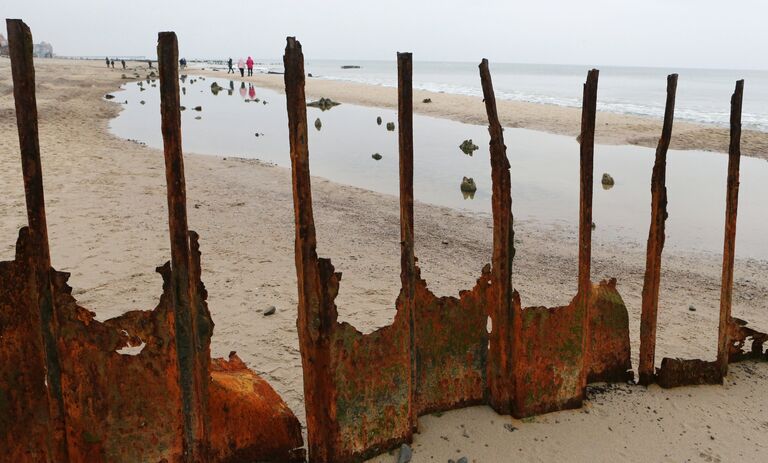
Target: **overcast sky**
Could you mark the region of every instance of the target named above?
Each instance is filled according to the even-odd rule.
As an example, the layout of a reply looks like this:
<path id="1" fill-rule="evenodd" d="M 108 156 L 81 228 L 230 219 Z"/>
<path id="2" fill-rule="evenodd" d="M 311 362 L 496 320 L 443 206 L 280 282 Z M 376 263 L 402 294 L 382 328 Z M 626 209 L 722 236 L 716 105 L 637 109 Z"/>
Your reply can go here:
<path id="1" fill-rule="evenodd" d="M 182 0 L 4 0 L 0 11 L 7 17 L 23 18 L 32 29 L 35 41 L 49 41 L 59 55 L 143 55 L 155 57 L 156 32 L 170 29 L 178 32 L 181 56 L 212 58 L 245 55 L 276 59 L 282 56 L 286 35 L 295 35 L 302 42 L 306 59 L 395 59 L 395 51 L 413 51 L 415 60 L 476 61 L 483 56 L 497 62 L 545 63 L 755 69 L 768 69 L 768 26 L 768 0 L 463 0 L 421 1 L 409 0 Z"/>

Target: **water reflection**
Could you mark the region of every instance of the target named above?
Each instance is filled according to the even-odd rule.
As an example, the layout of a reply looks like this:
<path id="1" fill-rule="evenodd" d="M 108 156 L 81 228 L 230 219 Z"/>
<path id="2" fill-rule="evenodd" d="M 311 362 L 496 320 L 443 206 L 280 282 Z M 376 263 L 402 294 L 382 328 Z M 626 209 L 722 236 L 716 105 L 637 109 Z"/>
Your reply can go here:
<path id="1" fill-rule="evenodd" d="M 335 181 L 388 194 L 398 195 L 398 131 L 388 131 L 384 122 L 398 120 L 394 110 L 363 107 L 345 103 L 331 111 L 308 107 L 308 121 L 314 121 L 322 115 L 321 129 L 309 132 L 313 174 Z M 414 115 L 414 196 L 423 202 L 484 213 L 490 213 L 491 187 L 487 127 Z M 240 104 L 241 100 L 255 103 L 256 90 L 239 83 L 239 98 L 216 97 L 210 92 L 186 92 L 180 103 L 189 107 L 204 106 L 206 118 L 195 120 L 196 111 L 182 112 L 182 125 L 195 128 L 184 131 L 184 148 L 187 152 L 256 158 L 290 168 L 285 95 L 259 87 L 258 96 L 274 104 Z M 510 160 L 515 219 L 576 230 L 578 220 L 579 184 L 579 146 L 573 138 L 514 128 L 505 129 L 505 142 Z M 666 248 L 722 253 L 727 156 L 715 153 L 671 150 L 668 155 L 667 183 L 669 208 Z M 611 188 L 594 188 L 593 220 L 599 225 L 594 234 L 595 243 L 626 241 L 645 247 L 650 217 L 650 182 L 655 150 L 634 146 L 599 146 L 595 147 L 595 183 L 601 183 L 601 173 L 608 172 L 618 180 Z M 742 161 L 736 255 L 768 259 L 768 246 L 763 238 L 768 232 L 768 162 L 746 156 Z M 128 85 L 115 98 L 132 101 L 146 100 L 146 105 L 129 104 L 111 124 L 113 133 L 162 149 L 158 90 L 140 85 Z M 466 139 L 481 148 L 471 156 L 465 155 L 458 146 Z M 465 177 L 474 179 L 476 192 L 461 192 L 459 181 Z M 235 81 L 217 80 L 218 84 L 234 89 Z"/>

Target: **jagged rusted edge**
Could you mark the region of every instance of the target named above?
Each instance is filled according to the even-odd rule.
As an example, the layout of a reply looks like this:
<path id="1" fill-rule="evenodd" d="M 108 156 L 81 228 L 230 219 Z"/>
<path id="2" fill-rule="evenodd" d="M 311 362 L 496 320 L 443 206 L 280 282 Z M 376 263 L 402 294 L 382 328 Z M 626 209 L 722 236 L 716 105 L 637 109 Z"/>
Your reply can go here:
<path id="1" fill-rule="evenodd" d="M 174 462 L 184 457 L 181 436 L 182 411 L 173 333 L 173 313 L 170 303 L 170 264 L 156 269 L 163 277 L 163 294 L 157 307 L 151 311 L 131 311 L 103 322 L 96 320 L 94 313 L 78 305 L 67 282 L 70 274 L 51 270 L 54 302 L 58 323 L 57 349 L 60 353 L 61 374 L 69 458 L 73 461 L 106 462 L 159 461 L 164 458 Z M 236 369 L 230 367 L 226 377 L 219 373 L 223 360 L 214 360 L 217 367 L 212 374 L 211 385 L 216 391 L 210 398 L 209 416 L 217 425 L 211 432 L 211 443 L 198 443 L 205 450 L 205 461 L 237 461 L 242 454 L 256 457 L 257 461 L 303 461 L 301 426 L 298 420 L 268 384 L 240 363 Z M 15 284 L 31 274 L 28 263 L 29 248 L 26 229 L 21 229 L 16 261 L 0 263 L 0 276 L 4 290 L 0 295 L 3 342 L 0 346 L 0 357 L 5 365 L 0 376 L 0 390 L 18 405 L 29 404 L 15 411 L 0 410 L 0 420 L 8 424 L 6 451 L 18 456 L 20 462 L 32 458 L 36 461 L 45 461 L 46 444 L 35 437 L 37 414 L 31 423 L 25 415 L 48 408 L 44 391 L 29 396 L 36 381 L 9 382 L 10 377 L 21 379 L 44 375 L 41 347 L 27 362 L 11 366 L 7 362 L 21 354 L 10 343 L 12 339 L 19 339 L 29 322 L 16 325 L 4 323 L 24 314 L 35 313 L 22 303 L 29 287 Z M 211 324 L 205 299 L 207 291 L 198 279 L 200 315 Z M 229 391 L 231 385 L 238 385 L 247 380 L 255 386 L 250 390 Z M 203 333 L 200 356 L 208 356 L 209 333 Z M 195 234 L 191 238 L 192 255 L 199 255 Z M 143 346 L 140 351 L 127 354 L 121 350 Z M 239 376 L 239 382 L 221 381 L 234 375 Z M 33 431 L 18 437 L 13 430 Z M 193 274 L 199 275 L 199 266 L 193 263 Z M 34 349 L 36 344 L 24 341 L 25 347 Z"/>
<path id="2" fill-rule="evenodd" d="M 521 309 L 519 296 L 515 293 L 515 309 L 521 321 L 515 332 L 518 356 L 515 357 L 515 398 L 512 414 L 519 418 L 561 410 L 581 407 L 584 397 L 584 387 L 579 378 L 586 377 L 586 383 L 603 382 L 623 382 L 632 378 L 628 317 L 626 307 L 616 288 L 616 280 L 612 279 L 592 286 L 588 306 L 580 306 L 580 297 L 574 297 L 569 305 L 561 307 L 529 307 Z M 589 328 L 586 332 L 581 329 L 583 317 L 588 317 Z"/>

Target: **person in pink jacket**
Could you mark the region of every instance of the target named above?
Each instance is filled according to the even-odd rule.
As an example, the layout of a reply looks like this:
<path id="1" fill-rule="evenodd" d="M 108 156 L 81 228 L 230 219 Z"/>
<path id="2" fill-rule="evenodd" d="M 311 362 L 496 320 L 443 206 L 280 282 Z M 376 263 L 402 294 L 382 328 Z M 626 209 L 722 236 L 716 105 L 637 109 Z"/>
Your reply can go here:
<path id="1" fill-rule="evenodd" d="M 238 67 L 242 78 L 244 76 L 245 64 L 243 59 L 241 57 L 238 61 Z"/>
<path id="2" fill-rule="evenodd" d="M 254 63 L 253 59 L 249 56 L 248 57 L 246 63 L 248 70 L 248 76 L 252 76 L 253 74 L 253 69 Z"/>

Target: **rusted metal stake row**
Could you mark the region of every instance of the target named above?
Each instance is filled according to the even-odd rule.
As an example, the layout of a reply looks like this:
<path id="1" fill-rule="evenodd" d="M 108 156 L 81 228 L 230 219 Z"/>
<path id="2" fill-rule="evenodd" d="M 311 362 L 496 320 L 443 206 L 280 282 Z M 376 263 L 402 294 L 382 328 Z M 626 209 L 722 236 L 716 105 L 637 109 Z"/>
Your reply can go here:
<path id="1" fill-rule="evenodd" d="M 49 269 L 51 265 L 47 228 L 41 159 L 40 155 L 32 35 L 27 25 L 19 19 L 6 19 L 11 64 L 16 114 L 27 208 L 29 244 L 31 249 L 30 264 L 34 274 L 32 287 L 39 312 L 29 319 L 38 321 L 37 326 L 30 326 L 34 338 L 41 338 L 44 353 L 45 377 L 48 405 L 50 440 L 38 449 L 40 460 L 68 461 L 63 398 L 60 372 L 61 368 L 56 344 L 57 324 Z M 25 423 L 14 423 L 10 425 L 23 426 Z M 50 450 L 42 451 L 46 446 Z M 37 359 L 28 359 L 32 362 Z"/>
<path id="2" fill-rule="evenodd" d="M 199 329 L 211 332 L 212 326 L 197 327 L 197 322 L 201 320 L 192 301 L 197 301 L 197 287 L 190 272 L 190 250 L 186 203 L 186 192 L 181 132 L 181 117 L 178 72 L 178 45 L 175 32 L 161 32 L 158 36 L 157 52 L 160 83 L 162 130 L 164 145 L 171 254 L 172 286 L 176 339 L 183 410 L 184 454 L 189 462 L 201 460 L 206 451 L 203 447 L 208 441 L 207 396 L 209 357 L 208 346 L 198 345 Z M 206 351 L 200 355 L 200 350 Z"/>
<path id="3" fill-rule="evenodd" d="M 741 120 L 744 80 L 738 80 L 731 100 L 729 161 L 728 162 L 724 242 L 717 357 L 716 361 L 705 361 L 697 359 L 664 358 L 656 375 L 657 382 L 663 387 L 673 387 L 700 384 L 721 384 L 728 371 L 728 363 L 750 358 L 768 359 L 768 352 L 764 352 L 764 345 L 768 340 L 768 334 L 747 327 L 747 322 L 732 317 L 731 313 L 738 199 L 740 155 Z M 751 340 L 750 353 L 743 352 L 744 345 Z"/>
<path id="4" fill-rule="evenodd" d="M 416 269 L 414 247 L 414 205 L 413 182 L 414 163 L 413 158 L 413 102 L 412 79 L 412 53 L 397 53 L 398 73 L 398 106 L 399 152 L 400 212 L 401 247 L 401 302 L 403 311 L 408 323 L 410 362 L 410 374 L 408 399 L 408 416 L 411 427 L 414 431 L 417 427 L 417 412 L 414 406 L 414 399 L 417 370 L 415 351 L 415 335 L 416 331 L 415 322 Z"/>
<path id="5" fill-rule="evenodd" d="M 642 306 L 640 332 L 640 348 L 638 373 L 640 384 L 647 385 L 655 381 L 655 355 L 658 305 L 661 269 L 661 259 L 665 238 L 665 223 L 667 215 L 666 160 L 668 149 L 671 141 L 678 74 L 672 74 L 667 77 L 667 94 L 662 133 L 657 146 L 651 182 L 651 218 L 647 243 L 646 267 L 642 295 Z"/>
<path id="6" fill-rule="evenodd" d="M 730 349 L 730 326 L 733 322 L 731 316 L 736 234 L 739 185 L 740 151 L 742 108 L 744 81 L 738 80 L 731 101 L 730 124 L 730 138 L 727 183 L 723 261 L 721 289 L 717 363 L 722 376 L 727 375 Z"/>
<path id="7" fill-rule="evenodd" d="M 487 59 L 483 59 L 479 66 L 482 89 L 489 124 L 490 144 L 489 142 L 492 182 L 493 239 L 492 270 L 493 303 L 489 315 L 491 322 L 490 342 L 487 366 L 488 396 L 489 404 L 499 413 L 508 414 L 512 412 L 513 393 L 513 360 L 516 355 L 512 341 L 512 333 L 515 315 L 513 308 L 512 266 L 515 253 L 511 191 L 510 165 L 507 157 L 502 127 L 498 117 L 492 80 Z"/>

